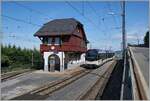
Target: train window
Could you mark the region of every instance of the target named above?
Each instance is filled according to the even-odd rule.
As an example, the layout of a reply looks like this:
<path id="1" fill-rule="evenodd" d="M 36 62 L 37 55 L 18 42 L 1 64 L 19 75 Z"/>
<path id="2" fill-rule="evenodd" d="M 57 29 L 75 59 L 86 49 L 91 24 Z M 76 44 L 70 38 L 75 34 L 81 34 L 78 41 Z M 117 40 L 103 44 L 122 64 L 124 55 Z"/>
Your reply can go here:
<path id="1" fill-rule="evenodd" d="M 88 50 L 86 54 L 89 56 L 92 55 L 97 55 L 99 53 L 97 51 L 93 50 L 89 50 L 89 52 Z"/>
<path id="2" fill-rule="evenodd" d="M 85 60 L 92 61 L 94 61 L 98 59 L 98 51 L 94 49 L 90 50 L 89 49 L 86 53 Z"/>

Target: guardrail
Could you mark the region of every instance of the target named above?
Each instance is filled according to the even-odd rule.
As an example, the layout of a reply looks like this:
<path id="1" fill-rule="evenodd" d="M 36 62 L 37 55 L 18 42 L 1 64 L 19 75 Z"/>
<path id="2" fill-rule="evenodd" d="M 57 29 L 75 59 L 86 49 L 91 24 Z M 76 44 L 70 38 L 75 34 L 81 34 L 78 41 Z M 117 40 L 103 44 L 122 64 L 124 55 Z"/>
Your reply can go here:
<path id="1" fill-rule="evenodd" d="M 128 61 L 129 59 L 129 64 L 131 76 L 132 90 L 132 98 L 135 100 L 146 100 L 150 99 L 149 94 L 149 89 L 144 77 L 137 62 L 135 58 L 132 50 L 130 46 L 128 49 L 128 54 L 129 58 Z"/>
<path id="2" fill-rule="evenodd" d="M 133 60 L 131 58 L 131 54 L 129 50 L 128 51 L 127 50 L 128 54 L 129 59 L 128 57 L 130 71 L 131 77 L 131 85 L 132 89 L 131 87 L 132 91 L 132 99 L 137 100 L 141 99 L 140 98 L 140 97 L 137 84 L 136 79 L 134 74 L 133 65 Z"/>

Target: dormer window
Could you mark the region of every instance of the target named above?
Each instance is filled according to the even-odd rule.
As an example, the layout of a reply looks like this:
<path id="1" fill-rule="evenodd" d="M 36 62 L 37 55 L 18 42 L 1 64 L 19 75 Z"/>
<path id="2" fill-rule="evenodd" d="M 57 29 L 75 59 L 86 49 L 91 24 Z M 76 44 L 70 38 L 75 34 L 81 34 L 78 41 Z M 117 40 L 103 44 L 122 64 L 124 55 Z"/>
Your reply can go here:
<path id="1" fill-rule="evenodd" d="M 55 44 L 59 45 L 60 43 L 60 37 L 56 37 L 55 40 Z"/>
<path id="2" fill-rule="evenodd" d="M 49 44 L 55 44 L 55 38 L 51 38 L 51 43 Z"/>
<path id="3" fill-rule="evenodd" d="M 52 38 L 48 38 L 48 44 L 52 44 Z"/>
<path id="4" fill-rule="evenodd" d="M 56 45 L 60 45 L 61 39 L 60 41 L 60 37 L 43 37 L 42 42 L 44 43 L 42 44 L 46 44 L 53 45 L 51 44 Z"/>

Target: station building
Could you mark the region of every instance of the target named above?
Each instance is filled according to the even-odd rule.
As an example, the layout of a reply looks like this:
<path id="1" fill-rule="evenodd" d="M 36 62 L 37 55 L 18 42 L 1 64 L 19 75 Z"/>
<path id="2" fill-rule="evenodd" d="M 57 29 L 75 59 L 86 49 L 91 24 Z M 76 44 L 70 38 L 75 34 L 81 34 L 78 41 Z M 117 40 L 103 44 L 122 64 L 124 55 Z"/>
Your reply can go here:
<path id="1" fill-rule="evenodd" d="M 63 70 L 70 68 L 68 67 L 74 64 L 80 63 L 85 61 L 84 53 L 87 51 L 87 45 L 88 41 L 82 24 L 80 22 L 73 18 L 67 18 L 65 19 L 56 19 L 49 22 L 43 25 L 34 35 L 35 36 L 39 38 L 41 40 L 42 44 L 40 44 L 40 51 L 43 57 L 44 61 L 44 71 L 50 71 L 52 72 L 57 70 L 58 71 L 65 71 Z"/>

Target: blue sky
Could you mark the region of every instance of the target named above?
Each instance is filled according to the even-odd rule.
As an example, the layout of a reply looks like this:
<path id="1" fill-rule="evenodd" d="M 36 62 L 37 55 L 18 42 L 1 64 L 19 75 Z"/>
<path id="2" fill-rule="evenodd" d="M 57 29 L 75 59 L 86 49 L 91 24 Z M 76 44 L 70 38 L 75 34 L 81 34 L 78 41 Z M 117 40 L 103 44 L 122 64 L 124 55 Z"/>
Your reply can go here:
<path id="1" fill-rule="evenodd" d="M 112 1 L 114 2 L 106 1 L 89 1 L 91 2 L 85 1 L 79 1 L 73 2 L 69 1 L 69 4 L 65 1 L 61 2 L 54 2 L 50 1 L 44 2 L 40 1 L 36 2 L 27 1 L 21 2 L 8 2 L 4 1 L 6 2 L 2 2 L 2 22 L 3 40 L 3 44 L 14 44 L 18 46 L 29 48 L 31 48 L 35 47 L 39 49 L 40 41 L 39 39 L 33 36 L 33 35 L 41 26 L 38 25 L 42 25 L 47 22 L 54 19 L 65 18 L 75 18 L 81 22 L 84 26 L 84 29 L 86 33 L 87 37 L 90 42 L 92 46 L 92 48 L 107 49 L 111 48 L 113 50 L 117 50 L 121 49 L 121 29 L 117 29 L 121 27 L 121 8 L 120 1 Z M 128 43 L 137 43 L 137 37 L 140 41 L 140 43 L 143 43 L 143 38 L 145 33 L 148 29 L 148 2 L 144 1 L 144 2 L 141 1 L 137 2 L 130 1 L 126 2 L 126 30 Z M 20 19 L 24 21 L 25 22 L 21 22 L 17 20 Z M 114 12 L 114 15 L 109 14 Z M 70 3 L 72 7 L 69 5 Z M 31 24 L 27 24 L 27 23 L 31 23 Z M 31 25 L 33 24 L 37 24 L 35 25 Z M 16 19 L 11 19 L 14 18 Z"/>

